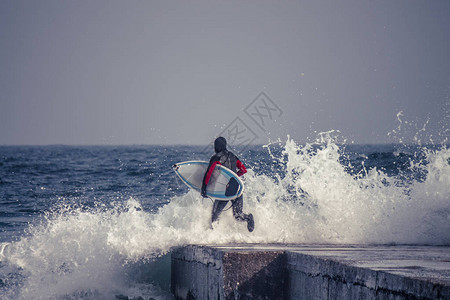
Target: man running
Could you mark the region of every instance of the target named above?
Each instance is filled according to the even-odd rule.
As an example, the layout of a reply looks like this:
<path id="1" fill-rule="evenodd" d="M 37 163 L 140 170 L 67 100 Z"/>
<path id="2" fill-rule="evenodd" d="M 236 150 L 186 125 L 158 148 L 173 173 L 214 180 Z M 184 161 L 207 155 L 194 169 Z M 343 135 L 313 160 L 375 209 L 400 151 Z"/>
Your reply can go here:
<path id="1" fill-rule="evenodd" d="M 246 168 L 238 158 L 230 151 L 226 150 L 226 139 L 222 137 L 218 137 L 214 143 L 215 154 L 211 158 L 203 179 L 201 193 L 202 197 L 207 197 L 206 193 L 206 189 L 216 164 L 219 164 L 226 167 L 234 172 L 239 176 L 241 176 L 247 172 Z M 242 195 L 232 201 L 233 216 L 237 221 L 246 221 L 249 232 L 254 231 L 254 219 L 252 214 L 243 214 L 243 197 Z M 218 220 L 220 214 L 229 201 L 215 200 L 212 211 L 212 223 Z"/>

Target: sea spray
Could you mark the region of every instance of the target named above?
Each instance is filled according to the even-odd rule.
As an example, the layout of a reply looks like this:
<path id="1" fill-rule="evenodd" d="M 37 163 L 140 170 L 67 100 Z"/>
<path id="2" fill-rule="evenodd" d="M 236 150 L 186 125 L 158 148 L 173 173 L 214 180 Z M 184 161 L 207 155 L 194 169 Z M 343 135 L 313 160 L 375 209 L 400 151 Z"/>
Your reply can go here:
<path id="1" fill-rule="evenodd" d="M 124 271 L 129 260 L 134 259 L 133 255 L 123 249 L 133 249 L 127 240 L 123 241 L 122 247 L 118 248 L 115 244 L 110 242 L 111 237 L 116 231 L 129 230 L 129 228 L 120 229 L 116 226 L 122 226 L 121 219 L 126 217 L 130 225 L 136 221 L 138 212 L 136 200 L 130 199 L 125 208 L 120 207 L 111 210 L 93 209 L 86 210 L 81 208 L 70 210 L 65 207 L 50 213 L 40 224 L 30 227 L 28 234 L 18 242 L 9 245 L 6 263 L 17 268 L 17 272 L 23 276 L 24 280 L 16 283 L 20 288 L 14 298 L 23 299 L 48 299 L 64 297 L 71 299 L 85 298 L 90 299 L 113 299 L 115 294 L 119 294 L 128 290 L 127 277 Z M 140 253 L 140 258 L 145 257 L 146 253 Z"/>
<path id="2" fill-rule="evenodd" d="M 303 243 L 317 242 L 324 243 L 409 243 L 446 244 L 450 243 L 449 217 L 450 205 L 449 151 L 446 146 L 417 149 L 425 155 L 414 154 L 418 161 L 411 160 L 407 172 L 426 174 L 424 179 L 422 175 L 405 183 L 403 172 L 398 176 L 388 176 L 383 170 L 375 168 L 369 169 L 364 168 L 359 172 L 351 172 L 352 166 L 342 164 L 342 156 L 347 155 L 336 142 L 332 132 L 322 134 L 316 143 L 299 145 L 290 139 L 285 143 L 283 152 L 279 159 L 286 167 L 284 177 L 278 177 L 276 188 L 283 197 L 277 197 L 272 193 L 271 197 L 276 203 L 280 199 L 298 204 L 290 207 L 291 214 L 297 217 L 283 219 L 289 235 L 283 238 L 286 242 Z M 261 192 L 267 184 L 259 185 L 255 179 L 255 186 L 247 186 L 247 194 L 255 187 Z M 296 218 L 307 220 L 307 222 L 300 222 Z M 271 191 L 276 187 L 270 187 Z"/>
<path id="3" fill-rule="evenodd" d="M 143 285 L 135 276 L 137 267 L 147 263 L 167 253 L 173 248 L 188 244 L 265 243 L 327 243 L 378 244 L 393 243 L 450 245 L 449 213 L 450 151 L 446 146 L 419 147 L 410 154 L 401 149 L 395 151 L 398 157 L 404 155 L 408 158 L 400 171 L 390 173 L 382 167 L 368 167 L 371 154 L 358 155 L 358 159 L 352 159 L 347 147 L 338 143 L 335 131 L 321 134 L 316 142 L 302 145 L 291 139 L 281 144 L 280 152 L 274 150 L 275 144 L 263 148 L 270 153 L 268 161 L 255 161 L 245 177 L 244 211 L 254 213 L 256 228 L 252 233 L 247 232 L 245 223 L 235 221 L 230 210 L 223 212 L 218 223 L 210 225 L 212 202 L 203 198 L 193 190 L 159 201 L 169 203 L 156 210 L 145 210 L 141 200 L 132 197 L 127 200 L 95 205 L 57 205 L 27 229 L 26 233 L 17 241 L 1 245 L 2 252 L 0 270 L 2 274 L 1 297 L 7 299 L 114 299 L 116 295 L 153 297 L 161 300 L 171 296 L 152 284 Z"/>

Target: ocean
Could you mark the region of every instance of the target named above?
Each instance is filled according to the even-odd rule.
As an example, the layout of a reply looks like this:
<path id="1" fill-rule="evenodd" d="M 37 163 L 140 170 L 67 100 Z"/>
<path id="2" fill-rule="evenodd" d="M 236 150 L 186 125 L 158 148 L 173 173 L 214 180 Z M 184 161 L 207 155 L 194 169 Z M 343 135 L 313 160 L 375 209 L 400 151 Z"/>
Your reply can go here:
<path id="1" fill-rule="evenodd" d="M 249 234 L 244 223 L 235 222 L 230 209 L 224 211 L 218 223 L 210 228 L 211 201 L 190 190 L 179 181 L 170 167 L 175 163 L 188 160 L 209 160 L 213 147 L 196 146 L 0 146 L 0 299 L 172 299 L 170 292 L 170 250 L 188 244 L 265 243 L 347 244 L 385 244 L 450 245 L 450 148 L 446 145 L 358 145 L 339 143 L 330 136 L 322 136 L 317 141 L 305 144 L 292 140 L 264 145 L 253 145 L 243 149 L 233 149 L 249 171 L 244 177 L 244 211 L 255 216 L 255 231 Z"/>

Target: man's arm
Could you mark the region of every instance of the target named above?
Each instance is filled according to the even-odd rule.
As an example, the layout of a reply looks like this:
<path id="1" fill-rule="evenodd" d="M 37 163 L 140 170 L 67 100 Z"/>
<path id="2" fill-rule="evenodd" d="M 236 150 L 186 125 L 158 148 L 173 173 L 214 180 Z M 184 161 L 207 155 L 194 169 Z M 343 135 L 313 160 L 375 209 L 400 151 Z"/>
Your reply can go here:
<path id="1" fill-rule="evenodd" d="M 210 162 L 206 171 L 202 182 L 201 195 L 204 197 L 206 197 L 206 188 L 210 180 L 212 174 L 216 165 L 219 164 L 220 166 L 220 161 L 214 156 L 213 156 L 210 161 Z"/>
<path id="2" fill-rule="evenodd" d="M 237 168 L 240 170 L 237 173 L 238 176 L 242 176 L 243 175 L 247 172 L 246 168 L 242 162 L 238 159 L 237 160 L 237 164 L 236 162 Z"/>

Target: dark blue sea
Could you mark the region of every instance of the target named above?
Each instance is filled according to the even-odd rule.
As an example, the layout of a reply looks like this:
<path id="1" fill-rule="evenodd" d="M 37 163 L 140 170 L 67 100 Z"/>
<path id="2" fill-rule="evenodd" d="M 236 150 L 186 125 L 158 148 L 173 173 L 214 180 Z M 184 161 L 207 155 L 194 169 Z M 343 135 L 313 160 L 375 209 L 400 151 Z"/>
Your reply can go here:
<path id="1" fill-rule="evenodd" d="M 245 224 L 234 221 L 230 210 L 225 211 L 212 230 L 210 226 L 211 201 L 190 190 L 177 179 L 171 167 L 175 163 L 188 160 L 209 160 L 213 150 L 202 146 L 0 146 L 0 299 L 125 299 L 142 298 L 171 299 L 169 284 L 170 275 L 169 250 L 191 243 L 284 243 L 357 244 L 419 244 L 450 245 L 450 149 L 445 145 L 347 145 L 328 140 L 303 145 L 289 139 L 285 142 L 234 150 L 249 170 L 245 176 L 244 211 L 255 215 L 255 232 L 248 233 Z"/>

